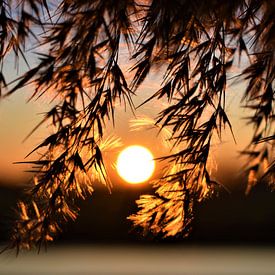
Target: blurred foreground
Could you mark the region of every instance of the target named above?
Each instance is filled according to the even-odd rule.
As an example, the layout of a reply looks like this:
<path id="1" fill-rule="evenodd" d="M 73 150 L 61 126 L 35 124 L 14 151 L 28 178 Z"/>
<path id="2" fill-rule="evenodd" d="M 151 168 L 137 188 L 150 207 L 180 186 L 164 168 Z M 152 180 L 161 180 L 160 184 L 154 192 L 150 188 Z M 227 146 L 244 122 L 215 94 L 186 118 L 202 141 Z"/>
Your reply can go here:
<path id="1" fill-rule="evenodd" d="M 205 274 L 210 275 L 241 274 L 260 275 L 275 274 L 275 248 L 253 247 L 207 247 L 189 246 L 185 247 L 161 246 L 154 247 L 140 246 L 59 246 L 49 248 L 48 252 L 41 252 L 39 255 L 34 252 L 24 253 L 20 254 L 18 258 L 14 258 L 14 253 L 8 253 L 0 256 L 0 275 L 27 274 L 31 275 L 50 274 L 80 274 L 103 275 L 107 274 L 132 275 L 136 274 L 149 275 L 176 275 L 180 274 L 187 275 L 198 275 Z"/>

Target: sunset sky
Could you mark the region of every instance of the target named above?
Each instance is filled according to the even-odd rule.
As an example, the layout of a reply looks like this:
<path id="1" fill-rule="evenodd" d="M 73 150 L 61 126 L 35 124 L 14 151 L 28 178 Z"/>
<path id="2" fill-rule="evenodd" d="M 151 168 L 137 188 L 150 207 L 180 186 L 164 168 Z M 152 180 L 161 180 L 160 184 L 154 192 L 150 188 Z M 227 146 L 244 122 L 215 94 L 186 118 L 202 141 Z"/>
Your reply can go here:
<path id="1" fill-rule="evenodd" d="M 23 171 L 29 167 L 21 164 L 12 164 L 18 161 L 25 161 L 24 157 L 51 132 L 51 128 L 43 125 L 31 136 L 25 142 L 24 140 L 31 131 L 40 121 L 43 117 L 43 114 L 51 107 L 50 102 L 51 98 L 43 97 L 35 101 L 27 102 L 32 93 L 32 87 L 29 86 L 0 101 L 0 127 L 1 131 L 0 140 L 0 167 L 1 181 L 9 180 L 14 181 L 19 181 L 22 178 L 31 176 Z M 109 153 L 105 160 L 107 165 L 115 162 L 120 151 L 127 146 L 136 144 L 145 146 L 152 151 L 154 157 L 158 157 L 169 154 L 169 150 L 163 146 L 161 142 L 162 134 L 158 134 L 158 129 L 140 129 L 136 131 L 131 130 L 131 123 L 135 120 L 140 119 L 151 120 L 155 118 L 160 110 L 168 104 L 164 100 L 160 101 L 154 100 L 137 109 L 134 115 L 128 106 L 126 112 L 123 104 L 116 107 L 115 120 L 115 127 L 110 123 L 106 125 L 106 137 L 111 134 L 121 139 L 123 146 L 119 149 L 115 149 L 114 152 Z M 247 143 L 252 132 L 249 126 L 246 126 L 244 118 L 247 115 L 240 102 L 245 85 L 241 82 L 230 86 L 227 95 L 227 111 L 232 124 L 237 143 L 236 145 L 231 135 L 229 129 L 225 129 L 222 143 L 217 138 L 213 147 L 214 159 L 218 166 L 218 171 L 223 171 L 233 165 L 237 173 L 242 160 L 238 160 L 238 151 L 242 149 Z M 161 84 L 161 80 L 159 72 L 155 70 L 140 88 L 137 93 L 133 98 L 135 106 L 139 105 L 157 91 Z M 12 58 L 10 58 L 9 74 L 10 80 L 14 79 L 17 75 L 15 70 L 12 65 Z M 111 176 L 118 181 L 117 173 L 111 170 Z M 35 153 L 26 160 L 31 160 L 37 158 L 37 153 Z M 235 69 L 237 74 L 241 69 L 236 64 Z M 132 75 L 128 73 L 128 79 Z M 129 68 L 129 65 L 123 69 Z M 157 164 L 157 169 L 159 168 L 159 164 Z"/>
<path id="2" fill-rule="evenodd" d="M 52 133 L 52 127 L 44 124 L 32 134 L 29 138 L 25 140 L 28 135 L 38 123 L 42 120 L 43 116 L 53 105 L 52 99 L 51 95 L 47 94 L 37 100 L 28 101 L 32 94 L 34 88 L 30 85 L 12 95 L 1 100 L 0 103 L 0 127 L 1 131 L 0 140 L 0 182 L 11 181 L 19 183 L 22 178 L 30 178 L 31 174 L 23 172 L 30 166 L 22 164 L 14 164 L 14 162 L 33 160 L 39 158 L 36 152 L 27 159 L 24 158 L 30 151 L 47 137 L 49 133 Z M 238 152 L 244 148 L 249 142 L 253 132 L 251 127 L 247 126 L 244 118 L 247 114 L 246 110 L 242 107 L 241 101 L 245 88 L 245 83 L 241 78 L 237 81 L 234 77 L 241 73 L 242 69 L 247 65 L 247 57 L 243 56 L 240 63 L 236 59 L 228 76 L 233 79 L 228 81 L 228 87 L 226 97 L 226 112 L 231 122 L 237 143 L 236 145 L 229 129 L 225 129 L 222 139 L 214 138 L 212 149 L 213 156 L 212 160 L 217 168 L 218 173 L 220 173 L 219 178 L 223 178 L 223 172 L 233 168 L 233 172 L 239 173 L 242 161 L 239 157 Z M 163 134 L 158 132 L 157 128 L 153 129 L 138 129 L 133 131 L 132 127 L 133 121 L 142 119 L 146 120 L 153 121 L 161 110 L 168 106 L 169 103 L 165 100 L 158 100 L 154 99 L 137 109 L 134 114 L 129 106 L 125 109 L 124 103 L 116 106 L 114 127 L 111 121 L 106 124 L 105 138 L 112 136 L 119 138 L 122 143 L 122 147 L 108 153 L 105 157 L 106 165 L 112 168 L 109 171 L 111 176 L 114 181 L 121 181 L 113 167 L 119 153 L 124 148 L 131 145 L 141 145 L 147 147 L 153 154 L 157 158 L 169 154 L 169 150 L 162 144 L 163 138 Z M 136 107 L 150 97 L 161 87 L 163 74 L 164 70 L 157 68 L 152 70 L 149 76 L 139 88 L 136 94 L 132 99 Z M 18 69 L 15 65 L 15 60 L 12 53 L 6 60 L 5 66 L 7 81 L 11 81 L 15 79 L 27 70 L 26 64 L 20 59 Z M 129 53 L 125 43 L 121 43 L 120 50 L 120 65 L 129 83 L 131 82 L 133 74 L 130 70 L 134 63 L 134 60 L 129 59 Z M 35 66 L 37 63 L 37 58 L 33 51 L 43 51 L 43 46 L 38 49 L 32 49 L 32 44 L 27 44 L 26 54 L 30 66 Z M 162 164 L 157 163 L 155 177 Z"/>

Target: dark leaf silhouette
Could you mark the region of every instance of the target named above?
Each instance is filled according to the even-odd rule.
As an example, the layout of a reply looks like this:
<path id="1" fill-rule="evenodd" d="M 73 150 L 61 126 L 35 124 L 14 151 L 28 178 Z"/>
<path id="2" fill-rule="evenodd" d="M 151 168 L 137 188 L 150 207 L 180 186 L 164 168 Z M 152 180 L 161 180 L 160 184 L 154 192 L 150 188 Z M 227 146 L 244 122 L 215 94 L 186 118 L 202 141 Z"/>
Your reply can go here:
<path id="1" fill-rule="evenodd" d="M 29 83 L 34 90 L 31 99 L 37 99 L 45 94 L 54 99 L 54 107 L 46 113 L 42 123 L 51 123 L 55 132 L 48 137 L 29 154 L 40 152 L 39 160 L 30 161 L 36 174 L 29 199 L 18 203 L 19 212 L 13 235 L 11 247 L 24 248 L 38 247 L 52 240 L 67 220 L 76 218 L 78 213 L 75 197 L 84 199 L 92 193 L 94 181 L 100 181 L 111 190 L 111 183 L 106 171 L 102 152 L 106 146 L 115 146 L 116 142 L 104 143 L 106 120 L 114 120 L 116 103 L 124 104 L 134 110 L 132 97 L 154 69 L 162 76 L 161 88 L 153 93 L 143 104 L 154 99 L 167 99 L 169 105 L 160 112 L 153 125 L 168 136 L 167 141 L 171 149 L 171 154 L 162 158 L 168 165 L 161 178 L 153 183 L 155 194 L 141 196 L 137 203 L 140 210 L 128 218 L 136 225 L 143 228 L 145 232 L 152 232 L 163 236 L 188 235 L 192 226 L 194 205 L 213 195 L 218 185 L 212 177 L 211 156 L 213 140 L 222 138 L 224 128 L 228 127 L 233 135 L 233 128 L 226 110 L 227 91 L 236 64 L 243 60 L 245 68 L 238 78 L 246 82 L 243 103 L 248 112 L 247 122 L 254 127 L 254 135 L 242 154 L 247 157 L 248 164 L 244 169 L 248 176 L 247 194 L 260 178 L 268 180 L 274 186 L 274 84 L 275 6 L 274 1 L 258 0 L 209 1 L 155 0 L 146 1 L 120 0 L 73 1 L 63 0 L 54 5 L 45 0 L 25 0 L 19 1 L 2 1 L 0 5 L 0 87 L 7 87 L 6 96 L 16 92 Z M 17 58 L 28 60 L 25 55 L 25 47 L 32 38 L 45 50 L 38 48 L 38 64 L 9 85 L 6 84 L 4 72 L 5 60 L 12 51 Z M 122 55 L 127 48 L 130 59 L 135 62 L 131 69 L 131 78 L 126 77 Z M 43 35 L 37 35 L 36 27 L 40 29 Z M 13 2 L 17 3 L 16 10 L 12 10 Z"/>

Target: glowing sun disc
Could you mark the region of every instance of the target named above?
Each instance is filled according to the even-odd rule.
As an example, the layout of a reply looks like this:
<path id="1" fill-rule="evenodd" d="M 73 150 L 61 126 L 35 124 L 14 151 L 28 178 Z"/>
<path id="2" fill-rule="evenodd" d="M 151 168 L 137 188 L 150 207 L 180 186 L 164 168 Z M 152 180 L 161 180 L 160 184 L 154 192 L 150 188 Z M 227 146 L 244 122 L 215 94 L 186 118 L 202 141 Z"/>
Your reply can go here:
<path id="1" fill-rule="evenodd" d="M 142 146 L 137 145 L 133 145 L 126 148 L 119 154 L 117 161 L 117 169 L 118 173 L 126 182 L 134 184 L 145 182 L 147 180 L 151 177 L 154 171 L 155 167 L 155 161 L 153 160 L 153 156 L 151 152 L 146 148 Z"/>

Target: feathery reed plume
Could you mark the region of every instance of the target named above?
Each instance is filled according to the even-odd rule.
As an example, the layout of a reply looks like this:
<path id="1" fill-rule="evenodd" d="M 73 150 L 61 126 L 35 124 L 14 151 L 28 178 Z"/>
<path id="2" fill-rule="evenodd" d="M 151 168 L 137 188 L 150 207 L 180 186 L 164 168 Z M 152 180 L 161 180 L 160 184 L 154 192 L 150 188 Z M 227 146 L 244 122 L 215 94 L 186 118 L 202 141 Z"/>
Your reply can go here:
<path id="1" fill-rule="evenodd" d="M 111 182 L 105 170 L 103 156 L 105 152 L 109 152 L 122 145 L 120 139 L 113 136 L 111 136 L 99 142 L 99 148 L 94 148 L 95 152 L 73 149 L 71 148 L 65 153 L 63 144 L 58 152 L 56 145 L 53 151 L 45 153 L 42 160 L 32 162 L 34 166 L 32 172 L 35 172 L 34 183 L 29 192 L 29 200 L 18 202 L 18 219 L 15 224 L 10 247 L 16 247 L 18 252 L 21 249 L 29 249 L 36 245 L 40 249 L 41 245 L 46 245 L 47 241 L 52 241 L 56 234 L 61 231 L 62 225 L 69 220 L 76 220 L 79 210 L 77 206 L 78 198 L 85 199 L 93 193 L 93 183 L 99 182 L 105 185 L 111 190 Z"/>
<path id="2" fill-rule="evenodd" d="M 168 236 L 188 233 L 193 217 L 193 205 L 213 192 L 213 182 L 209 165 L 209 158 L 214 138 L 222 139 L 223 129 L 227 127 L 233 132 L 226 110 L 226 102 L 229 79 L 233 66 L 245 56 L 248 61 L 243 63 L 244 69 L 240 76 L 245 82 L 244 105 L 249 112 L 248 123 L 254 127 L 254 134 L 249 145 L 243 152 L 249 159 L 246 171 L 249 176 L 247 194 L 260 176 L 274 186 L 274 90 L 275 6 L 274 1 L 260 0 L 236 0 L 220 2 L 216 0 L 162 0 L 137 1 L 131 0 L 108 0 L 82 1 L 60 0 L 58 6 L 49 8 L 48 1 L 33 0 L 5 1 L 0 3 L 0 66 L 0 88 L 7 86 L 3 71 L 4 61 L 8 52 L 13 51 L 15 55 L 24 57 L 24 45 L 31 36 L 39 39 L 38 44 L 47 50 L 38 54 L 38 65 L 30 69 L 10 86 L 6 96 L 29 84 L 34 85 L 33 99 L 48 93 L 58 101 L 47 113 L 41 123 L 51 123 L 55 128 L 55 132 L 41 143 L 34 151 L 44 148 L 47 152 L 34 162 L 37 182 L 31 193 L 36 203 L 20 204 L 21 217 L 15 230 L 14 241 L 18 247 L 30 247 L 31 243 L 40 244 L 52 238 L 61 220 L 74 219 L 77 211 L 74 207 L 75 196 L 85 197 L 92 192 L 90 169 L 100 172 L 107 187 L 112 187 L 106 176 L 100 145 L 103 139 L 106 121 L 114 119 L 116 103 L 123 103 L 133 109 L 132 96 L 154 68 L 165 71 L 161 88 L 148 99 L 167 99 L 169 105 L 160 112 L 154 124 L 164 130 L 170 137 L 164 141 L 175 150 L 165 158 L 171 165 L 164 177 L 156 184 L 156 195 L 142 197 L 139 203 L 141 209 L 138 214 L 130 217 L 134 223 L 154 232 Z M 122 68 L 119 48 L 126 43 L 134 64 L 131 69 L 133 76 L 129 85 Z M 32 30 L 37 27 L 43 29 L 43 36 L 37 36 Z M 37 218 L 35 223 L 29 222 L 30 213 Z M 52 216 L 58 217 L 53 225 L 49 220 Z M 147 121 L 136 122 L 137 128 Z M 82 176 L 81 180 L 76 179 L 76 173 Z M 14 10 L 11 3 L 18 3 Z M 86 151 L 90 154 L 86 161 Z"/>
<path id="3" fill-rule="evenodd" d="M 138 206 L 139 210 L 136 214 L 133 214 L 127 218 L 132 221 L 135 226 L 143 228 L 145 232 L 150 232 L 167 237 L 176 235 L 182 231 L 186 237 L 190 230 L 193 218 L 193 209 L 195 201 L 201 201 L 213 193 L 213 189 L 206 180 L 210 181 L 209 176 L 201 179 L 203 175 L 199 169 L 188 168 L 186 164 L 170 160 L 170 157 L 163 156 L 160 160 L 169 160 L 160 179 L 153 180 L 151 183 L 155 191 L 153 195 L 142 195 L 136 202 Z M 170 151 L 170 154 L 178 154 L 180 150 L 180 145 L 173 146 L 173 132 L 168 127 L 164 128 L 161 124 L 156 124 L 154 120 L 144 116 L 130 121 L 130 130 L 137 131 L 149 129 L 154 127 L 159 129 L 159 135 L 163 145 Z M 214 167 L 209 167 L 210 171 Z M 187 177 L 189 171 L 189 179 Z"/>

